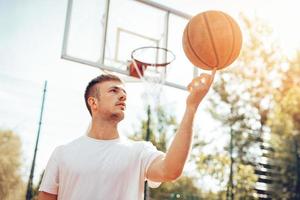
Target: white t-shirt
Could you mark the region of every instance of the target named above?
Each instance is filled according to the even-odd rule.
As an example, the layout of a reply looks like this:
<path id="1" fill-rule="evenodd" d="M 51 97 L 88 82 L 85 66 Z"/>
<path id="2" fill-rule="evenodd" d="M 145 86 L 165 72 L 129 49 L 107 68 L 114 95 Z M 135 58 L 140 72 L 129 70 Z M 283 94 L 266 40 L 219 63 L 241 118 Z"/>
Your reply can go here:
<path id="1" fill-rule="evenodd" d="M 41 185 L 39 190 L 49 193 L 58 195 L 58 200 L 139 200 L 143 199 L 145 175 L 148 168 L 153 160 L 164 153 L 159 151 L 149 142 L 140 141 L 138 142 L 122 138 L 111 140 L 97 140 L 87 136 L 83 136 L 68 144 L 57 147 L 52 154 L 46 168 Z"/>

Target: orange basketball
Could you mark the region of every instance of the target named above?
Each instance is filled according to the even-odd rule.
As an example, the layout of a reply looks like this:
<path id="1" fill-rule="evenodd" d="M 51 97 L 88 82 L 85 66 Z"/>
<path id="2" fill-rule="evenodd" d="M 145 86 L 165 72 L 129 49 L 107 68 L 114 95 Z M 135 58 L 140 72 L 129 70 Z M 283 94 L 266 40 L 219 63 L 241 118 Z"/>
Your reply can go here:
<path id="1" fill-rule="evenodd" d="M 234 20 L 234 19 L 225 13 L 220 11 L 207 11 L 197 15 L 192 18 L 186 26 L 184 31 L 183 38 L 183 48 L 186 55 L 192 64 L 198 67 L 206 70 L 210 70 L 214 68 L 221 69 L 226 67 L 232 63 L 239 55 L 242 43 L 242 36 L 241 31 L 238 25 Z"/>

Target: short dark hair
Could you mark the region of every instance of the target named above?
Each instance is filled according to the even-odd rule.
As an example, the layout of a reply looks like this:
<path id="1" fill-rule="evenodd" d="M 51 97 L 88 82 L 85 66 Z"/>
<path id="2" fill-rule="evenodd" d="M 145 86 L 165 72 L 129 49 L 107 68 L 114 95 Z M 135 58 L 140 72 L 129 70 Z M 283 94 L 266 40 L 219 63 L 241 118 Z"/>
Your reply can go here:
<path id="1" fill-rule="evenodd" d="M 91 116 L 92 114 L 91 109 L 89 104 L 88 103 L 88 99 L 90 96 L 97 97 L 100 95 L 98 88 L 95 85 L 99 83 L 102 83 L 108 81 L 115 81 L 122 82 L 120 78 L 118 76 L 111 74 L 103 74 L 99 76 L 98 76 L 90 81 L 87 86 L 85 92 L 84 96 L 86 105 L 88 110 Z"/>

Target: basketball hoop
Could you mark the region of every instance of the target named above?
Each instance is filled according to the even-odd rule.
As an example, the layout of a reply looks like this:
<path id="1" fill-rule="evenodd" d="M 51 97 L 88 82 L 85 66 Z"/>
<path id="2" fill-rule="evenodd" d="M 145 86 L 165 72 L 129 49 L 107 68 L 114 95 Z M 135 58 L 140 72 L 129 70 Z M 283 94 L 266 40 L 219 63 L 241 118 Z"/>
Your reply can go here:
<path id="1" fill-rule="evenodd" d="M 147 99 L 153 99 L 154 101 L 153 103 L 157 105 L 159 101 L 160 94 L 166 78 L 167 70 L 167 65 L 168 65 L 175 60 L 175 54 L 171 51 L 165 48 L 149 46 L 141 47 L 136 49 L 132 51 L 131 56 L 131 61 L 128 66 L 129 68 L 129 75 L 133 77 L 141 79 L 145 86 L 145 94 Z"/>
<path id="2" fill-rule="evenodd" d="M 150 77 L 154 74 L 157 73 L 155 76 L 162 71 L 166 71 L 166 66 L 172 62 L 175 58 L 175 56 L 173 52 L 165 48 L 148 46 L 146 47 L 141 47 L 136 49 L 132 51 L 131 56 L 132 61 L 129 65 L 129 74 L 130 76 L 142 79 L 146 79 Z M 146 75 L 145 76 L 144 72 L 149 71 L 150 73 Z M 150 66 L 153 69 L 149 69 Z"/>

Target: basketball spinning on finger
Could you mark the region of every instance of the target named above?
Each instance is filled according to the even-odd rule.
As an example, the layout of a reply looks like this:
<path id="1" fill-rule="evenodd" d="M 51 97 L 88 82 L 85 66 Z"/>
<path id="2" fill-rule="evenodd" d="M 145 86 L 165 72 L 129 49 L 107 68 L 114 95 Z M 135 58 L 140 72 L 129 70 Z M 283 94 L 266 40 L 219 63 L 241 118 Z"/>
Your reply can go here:
<path id="1" fill-rule="evenodd" d="M 228 66 L 234 62 L 238 56 L 240 52 L 242 44 L 242 34 L 240 29 L 238 25 L 232 17 L 225 13 L 220 11 L 206 11 L 195 16 L 189 21 L 184 30 L 182 43 L 185 54 L 192 64 L 202 69 L 207 70 L 218 69 L 222 69 Z"/>

